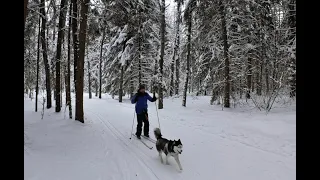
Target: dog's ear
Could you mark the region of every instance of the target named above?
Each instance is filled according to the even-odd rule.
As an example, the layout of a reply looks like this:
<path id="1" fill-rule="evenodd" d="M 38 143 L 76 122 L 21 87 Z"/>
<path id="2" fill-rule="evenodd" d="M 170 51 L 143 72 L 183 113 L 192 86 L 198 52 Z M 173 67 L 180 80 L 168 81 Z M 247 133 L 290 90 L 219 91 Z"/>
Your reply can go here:
<path id="1" fill-rule="evenodd" d="M 178 138 L 178 142 L 181 142 L 180 138 L 179 140 Z"/>

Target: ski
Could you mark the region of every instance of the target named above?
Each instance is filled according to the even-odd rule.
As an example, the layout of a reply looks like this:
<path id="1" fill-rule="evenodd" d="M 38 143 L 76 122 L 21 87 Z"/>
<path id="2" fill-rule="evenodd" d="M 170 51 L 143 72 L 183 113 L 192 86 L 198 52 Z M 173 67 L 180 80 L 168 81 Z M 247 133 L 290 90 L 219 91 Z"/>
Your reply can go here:
<path id="1" fill-rule="evenodd" d="M 152 139 L 152 138 L 144 136 L 143 134 L 142 137 L 143 137 L 149 141 L 155 144 L 156 144 L 156 140 Z"/>
<path id="2" fill-rule="evenodd" d="M 143 144 L 148 148 L 151 150 L 153 149 L 153 146 L 149 146 L 148 144 L 141 139 L 138 139 L 136 135 L 134 133 L 133 136 L 134 136 Z"/>

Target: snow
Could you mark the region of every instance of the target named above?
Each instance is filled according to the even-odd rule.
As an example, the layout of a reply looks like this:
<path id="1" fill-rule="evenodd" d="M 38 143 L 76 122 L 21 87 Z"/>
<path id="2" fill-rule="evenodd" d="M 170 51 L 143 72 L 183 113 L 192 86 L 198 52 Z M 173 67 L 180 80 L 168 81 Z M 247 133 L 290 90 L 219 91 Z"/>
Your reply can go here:
<path id="1" fill-rule="evenodd" d="M 24 105 L 25 127 L 24 178 L 32 180 L 40 179 L 53 180 L 69 180 L 73 179 L 82 180 L 122 180 L 127 179 L 154 180 L 159 179 L 164 180 L 207 180 L 211 179 L 222 180 L 296 180 L 296 122 L 295 107 L 280 108 L 274 109 L 267 115 L 263 112 L 248 109 L 244 107 L 226 109 L 222 111 L 221 106 L 209 105 L 210 96 L 202 97 L 188 96 L 187 107 L 181 107 L 181 98 L 164 98 L 164 109 L 158 111 L 163 136 L 170 139 L 181 139 L 184 146 L 180 159 L 184 171 L 178 170 L 178 166 L 172 157 L 169 161 L 170 165 L 161 164 L 157 152 L 154 147 L 151 151 L 137 140 L 129 139 L 134 115 L 134 105 L 130 104 L 129 99 L 125 95 L 123 103 L 119 103 L 117 99 L 113 99 L 108 95 L 103 95 L 102 100 L 95 97 L 88 99 L 88 94 L 85 94 L 84 101 L 85 124 L 68 119 L 68 112 L 63 109 L 61 113 L 55 113 L 53 108 L 45 111 L 43 120 L 41 117 L 41 106 L 38 113 L 34 112 L 34 101 L 25 98 Z M 154 138 L 152 130 L 158 126 L 157 112 L 154 103 L 149 103 L 150 136 Z"/>

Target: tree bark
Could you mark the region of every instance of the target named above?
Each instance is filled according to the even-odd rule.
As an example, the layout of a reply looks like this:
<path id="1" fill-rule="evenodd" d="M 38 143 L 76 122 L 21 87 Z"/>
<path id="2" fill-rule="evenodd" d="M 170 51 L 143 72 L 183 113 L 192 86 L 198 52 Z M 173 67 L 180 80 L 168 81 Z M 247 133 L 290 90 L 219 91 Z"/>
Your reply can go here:
<path id="1" fill-rule="evenodd" d="M 98 81 L 96 77 L 95 79 L 95 95 L 97 98 L 98 94 Z"/>
<path id="2" fill-rule="evenodd" d="M 83 0 L 81 3 L 81 18 L 80 25 L 79 46 L 79 58 L 77 66 L 78 71 L 76 80 L 77 82 L 76 99 L 76 110 L 75 119 L 83 123 L 84 123 L 83 101 L 83 85 L 84 81 L 83 76 L 84 78 L 84 62 L 86 45 L 87 25 L 88 12 L 89 4 L 90 0 Z"/>
<path id="3" fill-rule="evenodd" d="M 71 56 L 71 25 L 72 17 L 71 19 L 72 9 L 72 3 L 70 3 L 69 8 L 69 18 L 68 35 L 68 40 L 67 49 L 68 47 L 67 54 L 67 65 L 66 69 L 68 70 L 64 71 L 68 73 L 65 75 L 66 93 L 66 104 L 69 108 L 69 118 L 72 119 L 72 113 L 71 96 L 71 84 L 70 80 L 71 74 L 71 69 L 70 71 L 71 66 L 70 62 Z"/>
<path id="4" fill-rule="evenodd" d="M 40 66 L 39 68 L 40 54 L 40 46 L 41 32 L 40 34 L 41 28 L 41 17 L 39 14 L 38 27 L 38 34 L 37 51 L 37 58 L 36 75 L 36 89 L 35 106 L 35 112 L 37 112 L 38 106 L 38 102 L 39 86 L 39 74 Z"/>
<path id="5" fill-rule="evenodd" d="M 72 0 L 72 7 L 73 11 L 72 16 L 72 29 L 73 39 L 74 57 L 74 77 L 75 93 L 77 90 L 77 84 L 76 79 L 78 70 L 77 67 L 77 63 L 79 56 L 79 47 L 78 30 L 78 15 L 77 0 Z"/>
<path id="6" fill-rule="evenodd" d="M 175 55 L 173 55 L 172 61 L 170 67 L 171 65 L 170 80 L 170 96 L 173 96 L 175 87 L 174 86 L 174 66 L 175 60 L 174 62 Z"/>
<path id="7" fill-rule="evenodd" d="M 45 68 L 46 80 L 46 95 L 47 101 L 46 99 L 47 105 L 47 109 L 51 108 L 52 106 L 51 92 L 50 77 L 50 67 L 48 61 L 47 49 L 46 36 L 46 21 L 45 4 L 45 0 L 41 0 L 40 7 L 40 12 L 42 17 L 41 30 L 41 39 L 43 59 Z"/>
<path id="8" fill-rule="evenodd" d="M 263 67 L 262 62 L 259 62 L 258 60 L 259 70 L 257 73 L 257 78 L 256 76 L 257 84 L 256 86 L 257 90 L 257 95 L 261 96 L 262 94 L 262 77 Z"/>
<path id="9" fill-rule="evenodd" d="M 100 48 L 100 52 L 99 67 L 99 99 L 101 99 L 102 87 L 102 58 L 103 46 L 106 33 L 105 31 L 105 27 L 104 26 L 103 31 L 102 38 Z"/>
<path id="10" fill-rule="evenodd" d="M 192 24 L 192 6 L 194 5 L 191 5 L 190 9 L 186 10 L 190 12 L 188 12 L 187 27 L 188 27 L 187 34 L 187 63 L 186 72 L 187 70 L 186 76 L 186 80 L 184 86 L 183 97 L 182 106 L 186 107 L 186 103 L 188 87 L 190 75 L 190 64 L 191 42 Z"/>
<path id="11" fill-rule="evenodd" d="M 89 36 L 87 36 L 87 43 L 86 50 L 87 48 L 86 53 L 86 54 L 88 69 L 88 87 L 89 95 L 89 99 L 92 99 L 92 95 L 91 86 L 92 86 L 91 81 L 91 73 L 90 62 L 88 54 L 89 54 L 88 45 L 89 47 Z"/>
<path id="12" fill-rule="evenodd" d="M 121 72 L 120 76 L 119 87 L 119 93 L 118 91 L 119 97 L 119 102 L 122 102 L 123 90 L 123 81 L 124 69 L 122 68 L 124 68 L 121 64 L 121 70 L 120 74 Z"/>
<path id="13" fill-rule="evenodd" d="M 60 112 L 61 110 L 61 91 L 60 86 L 61 88 L 61 81 L 60 83 L 61 77 L 60 75 L 61 71 L 60 67 L 61 63 L 61 58 L 62 44 L 64 40 L 64 32 L 63 28 L 65 27 L 66 13 L 66 6 L 67 0 L 61 0 L 60 6 L 59 25 L 57 43 L 56 62 L 56 88 L 56 103 L 55 112 Z"/>
<path id="14" fill-rule="evenodd" d="M 247 71 L 247 83 L 246 98 L 249 99 L 251 98 L 250 92 L 251 94 L 252 78 L 252 60 L 251 55 L 252 54 L 248 53 Z"/>
<path id="15" fill-rule="evenodd" d="M 56 87 L 56 62 L 56 56 L 52 56 L 51 65 L 51 75 L 52 81 L 51 79 L 51 84 L 53 88 L 53 99 L 56 100 L 56 94 L 57 96 Z M 49 10 L 51 6 L 53 10 L 53 15 L 51 20 L 52 24 L 52 30 L 53 32 L 51 36 L 52 38 L 52 42 L 55 42 L 56 28 L 56 18 L 58 17 L 56 11 L 57 13 L 56 6 L 56 1 L 54 0 L 50 0 Z M 48 42 L 47 40 L 47 47 L 49 47 L 49 33 L 47 35 Z M 46 31 L 49 32 L 50 28 Z M 48 25 L 47 27 L 49 27 Z"/>
<path id="16" fill-rule="evenodd" d="M 139 17 L 138 24 L 139 28 L 138 33 L 138 54 L 139 52 L 138 57 L 138 84 L 141 85 L 142 81 L 141 83 L 142 79 L 142 75 L 141 70 L 142 70 L 141 63 L 141 52 L 142 54 L 141 44 L 142 39 L 141 35 L 142 37 L 141 32 L 141 12 L 144 10 L 139 9 Z"/>
<path id="17" fill-rule="evenodd" d="M 162 0 L 161 9 L 161 27 L 160 31 L 161 35 L 161 44 L 160 51 L 159 68 L 160 77 L 159 80 L 160 80 L 158 90 L 159 97 L 158 104 L 158 109 L 163 109 L 163 69 L 164 59 L 165 41 L 165 29 L 166 25 L 165 18 L 165 0 Z"/>
<path id="18" fill-rule="evenodd" d="M 178 0 L 177 7 L 176 27 L 175 45 L 174 49 L 175 65 L 175 72 L 176 76 L 175 83 L 175 95 L 177 95 L 179 94 L 180 78 L 180 57 L 179 53 L 180 43 L 180 32 L 181 14 L 181 9 L 182 1 L 180 0 Z"/>
<path id="19" fill-rule="evenodd" d="M 124 69 L 124 65 L 120 64 L 121 68 L 120 66 L 121 71 L 120 74 L 119 89 L 119 93 L 118 91 L 119 97 L 119 102 L 122 102 L 123 92 L 123 83 Z M 126 42 L 130 39 L 128 38 L 123 42 L 123 46 L 122 53 L 124 52 L 126 47 Z"/>
<path id="20" fill-rule="evenodd" d="M 224 65 L 225 63 L 224 72 L 225 85 L 224 88 L 224 107 L 229 108 L 230 106 L 230 81 L 229 66 L 228 49 L 229 48 L 227 40 L 228 40 L 227 33 L 226 21 L 225 12 L 225 8 L 221 0 L 220 0 L 220 4 L 219 11 L 221 16 L 222 28 L 222 35 L 224 54 Z"/>
<path id="21" fill-rule="evenodd" d="M 89 95 L 89 99 L 92 99 L 91 84 L 91 74 L 90 70 L 91 72 L 90 66 L 90 62 L 91 61 L 87 60 L 88 68 L 88 85 Z"/>

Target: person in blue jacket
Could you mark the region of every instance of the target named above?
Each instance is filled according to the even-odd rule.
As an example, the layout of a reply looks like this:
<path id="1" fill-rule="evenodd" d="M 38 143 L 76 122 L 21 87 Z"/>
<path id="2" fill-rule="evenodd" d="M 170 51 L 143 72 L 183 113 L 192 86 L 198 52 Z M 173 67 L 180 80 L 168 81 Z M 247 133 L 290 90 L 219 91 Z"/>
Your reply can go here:
<path id="1" fill-rule="evenodd" d="M 142 138 L 140 137 L 142 132 L 142 125 L 144 122 L 144 136 L 149 137 L 149 126 L 148 113 L 148 109 L 147 100 L 151 101 L 149 102 L 154 102 L 158 99 L 154 96 L 152 97 L 146 92 L 145 91 L 145 87 L 144 85 L 140 85 L 138 90 L 136 94 L 131 98 L 131 103 L 134 104 L 135 104 L 135 109 L 137 116 L 137 126 L 136 133 L 135 133 L 138 139 Z"/>

